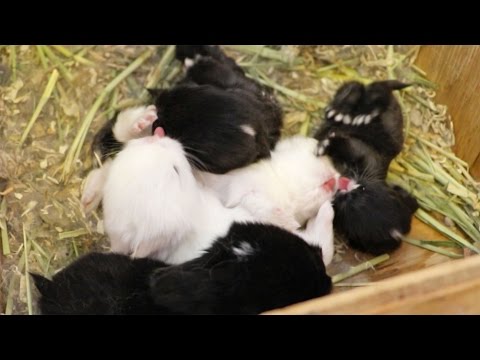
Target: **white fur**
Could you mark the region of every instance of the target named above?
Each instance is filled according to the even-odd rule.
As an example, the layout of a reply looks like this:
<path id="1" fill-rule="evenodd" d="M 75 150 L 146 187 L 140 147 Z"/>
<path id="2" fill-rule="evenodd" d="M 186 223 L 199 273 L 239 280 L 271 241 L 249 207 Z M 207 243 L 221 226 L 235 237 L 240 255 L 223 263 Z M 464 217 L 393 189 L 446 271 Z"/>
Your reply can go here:
<path id="1" fill-rule="evenodd" d="M 241 125 L 240 127 L 243 132 L 254 137 L 256 134 L 255 130 L 249 125 Z"/>
<path id="2" fill-rule="evenodd" d="M 352 180 L 349 184 L 347 188 L 347 192 L 353 191 L 354 190 L 358 188 L 359 186 L 360 188 L 360 184 L 358 184 Z"/>
<path id="3" fill-rule="evenodd" d="M 280 141 L 272 152 L 270 159 L 266 159 L 243 168 L 235 170 L 223 175 L 213 174 L 197 171 L 197 178 L 207 186 L 215 191 L 225 206 L 232 207 L 240 205 L 249 211 L 252 216 L 259 221 L 271 223 L 292 231 L 297 229 L 309 219 L 315 216 L 323 203 L 332 199 L 335 191 L 328 191 L 322 186 L 327 180 L 334 178 L 338 179 L 339 175 L 336 171 L 327 157 L 317 157 L 316 153 L 318 144 L 317 140 L 300 136 L 295 136 Z"/>
<path id="4" fill-rule="evenodd" d="M 198 173 L 205 187 L 195 181 L 180 144 L 173 139 L 150 136 L 130 141 L 124 150 L 118 154 L 113 162 L 91 172 L 81 200 L 88 204 L 92 191 L 97 205 L 103 196 L 104 219 L 105 229 L 112 245 L 112 251 L 139 257 L 152 257 L 175 265 L 199 256 L 216 238 L 225 235 L 233 222 L 255 221 L 274 224 L 294 232 L 309 243 L 322 246 L 325 264 L 331 262 L 328 224 L 319 220 L 330 218 L 318 209 L 333 197 L 333 192 L 327 191 L 320 185 L 332 177 L 339 178 L 328 158 L 316 156 L 317 140 L 298 136 L 280 141 L 277 145 L 271 159 L 222 175 Z M 118 117 L 120 124 L 114 130 L 118 140 L 128 140 L 145 135 L 137 131 L 145 122 L 145 114 L 149 118 L 147 126 L 153 122 L 155 108 L 151 106 L 124 110 Z M 249 249 L 239 248 L 236 253 L 240 256 L 252 254 Z M 302 224 L 312 217 L 304 231 L 296 231 Z M 179 170 L 180 175 L 176 175 L 173 165 Z"/>
<path id="5" fill-rule="evenodd" d="M 143 137 L 150 135 L 152 130 L 151 125 L 157 118 L 157 111 L 154 105 L 143 106 L 126 109 L 118 114 L 113 130 L 114 137 L 120 142 L 124 143 L 132 139 Z"/>
<path id="6" fill-rule="evenodd" d="M 296 231 L 295 233 L 304 239 L 308 244 L 321 247 L 324 265 L 327 266 L 331 263 L 334 255 L 334 234 L 333 225 L 334 211 L 331 202 L 325 201 L 320 208 L 316 216 L 308 221 L 306 229 L 302 231 Z"/>
<path id="7" fill-rule="evenodd" d="M 359 185 L 355 180 L 350 179 L 350 181 L 349 181 L 346 189 L 340 190 L 340 192 L 345 193 L 352 191 L 360 187 L 360 183 Z"/>
<path id="8" fill-rule="evenodd" d="M 396 229 L 393 229 L 390 231 L 390 235 L 395 239 L 399 241 L 401 241 L 402 240 L 404 236 L 401 232 Z"/>
<path id="9" fill-rule="evenodd" d="M 361 121 L 363 121 L 363 115 L 359 115 L 355 117 L 353 121 L 353 125 L 360 125 Z"/>
<path id="10" fill-rule="evenodd" d="M 245 242 L 241 242 L 243 243 L 240 243 L 240 247 L 236 248 L 235 247 L 232 249 L 234 254 L 240 257 L 251 255 L 255 252 L 254 251 L 252 247 L 249 243 Z"/>
<path id="11" fill-rule="evenodd" d="M 82 205 L 85 212 L 87 214 L 96 209 L 100 203 L 102 199 L 103 195 L 103 189 L 111 164 L 111 160 L 107 160 L 102 167 L 92 170 L 87 177 L 85 184 L 83 188 L 81 200 Z"/>
<path id="12" fill-rule="evenodd" d="M 326 149 L 330 144 L 330 140 L 328 139 L 326 139 L 322 141 L 320 146 L 318 147 L 318 151 L 317 153 L 319 156 L 324 155 Z"/>
<path id="13" fill-rule="evenodd" d="M 193 59 L 189 58 L 185 58 L 184 63 L 185 67 L 188 68 L 192 67 L 194 64 L 195 63 Z"/>
<path id="14" fill-rule="evenodd" d="M 151 125 L 157 118 L 157 111 L 154 105 L 129 108 L 124 110 L 118 114 L 116 122 L 112 129 L 113 134 L 117 141 L 124 143 L 130 140 L 147 136 L 151 134 Z M 107 160 L 102 167 L 91 171 L 87 177 L 82 192 L 81 202 L 84 210 L 87 214 L 97 208 L 101 201 L 103 196 L 103 189 L 111 164 L 111 160 Z"/>
<path id="15" fill-rule="evenodd" d="M 152 257 L 173 264 L 181 263 L 199 256 L 216 238 L 226 235 L 233 221 L 244 221 L 252 218 L 242 209 L 226 209 L 213 193 L 197 184 L 180 143 L 167 137 L 151 136 L 140 139 L 131 140 L 112 162 L 104 187 L 103 205 L 105 230 L 111 242 L 112 251 L 139 257 Z M 174 169 L 174 165 L 178 169 L 179 175 Z"/>

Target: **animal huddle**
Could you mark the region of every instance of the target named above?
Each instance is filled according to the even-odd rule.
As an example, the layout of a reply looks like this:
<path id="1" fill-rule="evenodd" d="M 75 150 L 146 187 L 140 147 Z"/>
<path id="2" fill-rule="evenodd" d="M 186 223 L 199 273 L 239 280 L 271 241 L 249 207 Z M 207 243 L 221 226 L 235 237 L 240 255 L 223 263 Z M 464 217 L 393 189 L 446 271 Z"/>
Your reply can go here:
<path id="1" fill-rule="evenodd" d="M 106 123 L 93 139 L 93 150 L 100 155 L 103 165 L 89 173 L 82 195 L 82 203 L 88 212 L 102 204 L 105 230 L 111 245 L 111 253 L 90 253 L 78 259 L 49 280 L 37 274 L 32 274 L 40 294 L 39 307 L 42 314 L 254 314 L 328 294 L 333 286 L 326 269 L 334 256 L 334 231 L 343 237 L 353 248 L 374 254 L 392 251 L 399 247 L 402 236 L 410 231 L 412 214 L 419 208 L 417 202 L 403 188 L 387 186 L 385 179 L 390 162 L 401 151 L 403 143 L 403 122 L 401 110 L 392 92 L 407 86 L 397 81 L 379 81 L 366 86 L 355 81 L 342 85 L 325 112 L 325 122 L 313 138 L 297 136 L 281 139 L 282 109 L 270 89 L 247 77 L 242 69 L 217 46 L 195 45 L 178 45 L 175 57 L 186 65 L 185 77 L 170 89 L 150 90 L 153 104 L 125 110 Z"/>

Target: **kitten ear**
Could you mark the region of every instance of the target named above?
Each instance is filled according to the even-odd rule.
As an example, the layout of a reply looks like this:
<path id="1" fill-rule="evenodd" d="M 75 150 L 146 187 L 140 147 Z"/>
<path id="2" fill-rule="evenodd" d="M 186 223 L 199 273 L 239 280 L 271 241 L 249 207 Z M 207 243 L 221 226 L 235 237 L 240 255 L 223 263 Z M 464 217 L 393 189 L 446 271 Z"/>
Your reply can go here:
<path id="1" fill-rule="evenodd" d="M 34 281 L 35 285 L 41 294 L 41 295 L 46 296 L 46 295 L 51 293 L 52 287 L 52 281 L 38 274 L 34 273 L 29 273 L 32 277 Z"/>
<path id="2" fill-rule="evenodd" d="M 416 212 L 418 210 L 419 206 L 418 202 L 411 194 L 401 187 L 397 185 L 395 185 L 394 187 L 393 185 L 393 190 L 398 194 L 399 198 L 403 203 L 412 213 L 412 214 Z"/>
<path id="3" fill-rule="evenodd" d="M 397 80 L 387 80 L 382 82 L 386 87 L 392 91 L 397 90 L 401 90 L 408 87 L 412 86 L 412 84 L 406 83 L 401 82 Z"/>
<path id="4" fill-rule="evenodd" d="M 159 97 L 165 90 L 163 89 L 152 89 L 148 88 L 146 89 L 152 98 L 155 99 Z"/>

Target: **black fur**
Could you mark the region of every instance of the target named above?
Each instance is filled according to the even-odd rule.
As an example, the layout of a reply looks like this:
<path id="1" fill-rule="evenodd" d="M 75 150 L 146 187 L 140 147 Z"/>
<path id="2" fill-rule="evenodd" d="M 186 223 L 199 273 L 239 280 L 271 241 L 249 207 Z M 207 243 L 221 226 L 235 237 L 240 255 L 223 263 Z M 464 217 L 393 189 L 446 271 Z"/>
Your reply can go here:
<path id="1" fill-rule="evenodd" d="M 347 192 L 339 191 L 334 200 L 334 230 L 342 235 L 352 248 L 377 255 L 395 250 L 401 245 L 400 236 L 410 232 L 412 216 L 418 208 L 418 202 L 401 187 L 390 187 L 385 181 L 390 163 L 401 152 L 403 145 L 403 119 L 401 109 L 392 92 L 409 86 L 397 81 L 379 81 L 366 86 L 356 82 L 348 82 L 338 90 L 333 100 L 326 110 L 326 120 L 315 136 L 319 141 L 319 153 L 329 156 L 337 169 L 343 176 L 353 179 L 360 185 L 357 189 Z M 334 119 L 341 113 L 343 120 L 347 114 L 351 122 L 359 115 L 370 115 L 370 123 L 358 125 L 348 124 Z"/>
<path id="2" fill-rule="evenodd" d="M 111 254 L 88 254 L 54 276 L 53 281 L 32 274 L 42 296 L 39 301 L 41 314 L 255 314 L 327 294 L 331 291 L 331 279 L 326 273 L 320 249 L 312 247 L 295 235 L 274 226 L 255 224 L 234 224 L 227 235 L 219 240 L 200 257 L 180 265 L 167 267 L 161 262 L 143 259 L 133 260 L 126 256 Z M 234 248 L 241 248 L 244 242 L 254 251 L 250 254 L 241 256 L 234 253 Z"/>
<path id="3" fill-rule="evenodd" d="M 156 269 L 167 266 L 161 262 L 149 259 L 131 259 L 127 256 L 115 254 L 90 253 L 80 258 L 54 276 L 51 281 L 37 274 L 31 274 L 41 295 L 38 303 L 41 314 L 73 315 L 100 314 L 155 314 L 168 313 L 167 310 L 155 305 L 150 297 L 146 296 L 148 292 L 148 276 Z"/>
<path id="4" fill-rule="evenodd" d="M 167 135 L 179 140 L 189 153 L 199 160 L 193 164 L 214 173 L 224 173 L 250 164 L 260 159 L 270 157 L 270 151 L 280 138 L 283 114 L 280 106 L 270 89 L 247 77 L 244 72 L 233 59 L 226 56 L 218 46 L 198 45 L 177 45 L 177 58 L 183 61 L 186 57 L 195 60 L 194 65 L 189 68 L 184 79 L 171 89 L 156 92 L 152 91 L 158 111 L 158 119 L 153 125 L 153 130 L 159 126 L 163 127 Z M 241 129 L 242 125 L 251 127 L 255 132 L 255 136 L 248 135 Z"/>
<path id="5" fill-rule="evenodd" d="M 122 150 L 124 144 L 118 141 L 115 137 L 112 130 L 118 115 L 118 111 L 114 117 L 106 122 L 99 131 L 95 134 L 94 139 L 92 143 L 92 152 L 98 154 L 103 162 L 109 158 L 111 158 L 120 151 Z"/>
<path id="6" fill-rule="evenodd" d="M 353 173 L 360 174 L 366 170 L 365 166 L 369 164 L 376 168 L 368 168 L 368 171 L 375 171 L 379 177 L 385 179 L 390 163 L 400 152 L 403 146 L 403 118 L 400 106 L 391 92 L 409 86 L 397 81 L 379 81 L 366 86 L 357 82 L 349 82 L 343 85 L 337 92 L 332 102 L 326 111 L 326 120 L 322 127 L 318 130 L 314 137 L 321 142 L 331 137 L 332 133 L 334 134 L 328 154 L 332 159 L 336 167 L 346 176 L 352 176 Z M 353 120 L 356 116 L 369 115 L 373 118 L 369 124 L 354 125 L 335 121 L 335 116 L 338 114 L 347 115 Z M 328 115 L 332 110 L 335 115 L 329 117 Z M 335 143 L 342 143 L 336 146 Z"/>
<path id="7" fill-rule="evenodd" d="M 219 46 L 205 45 L 176 45 L 176 56 L 178 60 L 184 61 L 186 57 L 195 61 L 194 65 L 188 69 L 185 78 L 178 83 L 181 84 L 187 83 L 201 85 L 211 85 L 225 89 L 234 88 L 244 90 L 259 97 L 265 101 L 272 101 L 274 106 L 278 107 L 276 100 L 273 96 L 273 90 L 267 87 L 246 76 L 245 72 L 233 59 L 229 57 L 221 50 Z"/>
<path id="8" fill-rule="evenodd" d="M 411 219 L 419 206 L 415 198 L 402 188 L 398 186 L 391 187 L 382 181 L 364 181 L 360 180 L 361 186 L 354 190 L 344 193 L 340 192 L 336 196 L 333 203 L 335 213 L 334 222 L 334 229 L 342 235 L 352 248 L 373 254 L 378 255 L 395 250 L 401 245 L 401 239 L 396 234 L 406 235 L 411 230 Z"/>
<path id="9" fill-rule="evenodd" d="M 272 132 L 269 126 L 275 116 L 267 106 L 249 93 L 242 90 L 234 89 L 225 90 L 209 85 L 181 85 L 168 90 L 159 92 L 156 98 L 155 104 L 158 110 L 158 118 L 153 125 L 153 129 L 159 126 L 163 127 L 167 135 L 180 141 L 188 154 L 199 162 L 192 161 L 194 165 L 209 172 L 221 174 L 240 167 L 246 166 L 260 159 L 270 157 L 270 149 L 274 147 L 280 135 L 279 128 Z M 242 131 L 242 125 L 248 125 L 255 133 L 255 137 Z"/>
<path id="10" fill-rule="evenodd" d="M 214 45 L 176 45 L 175 54 L 176 59 L 183 62 L 187 58 L 194 60 L 196 56 L 207 56 L 222 60 L 232 61 L 235 65 L 235 62 L 229 58 L 225 56 L 225 55 L 218 46 Z"/>
<path id="11" fill-rule="evenodd" d="M 312 247 L 296 236 L 278 227 L 258 224 L 233 224 L 227 236 L 216 242 L 201 258 L 186 263 L 175 268 L 161 269 L 156 271 L 152 278 L 152 291 L 155 301 L 159 304 L 181 308 L 185 311 L 194 305 L 199 313 L 212 314 L 254 314 L 324 295 L 330 292 L 332 284 L 330 277 L 326 274 L 321 255 L 321 249 Z M 252 255 L 238 256 L 233 252 L 233 248 L 242 248 L 242 243 L 247 243 L 253 250 Z M 184 296 L 179 298 L 172 298 L 171 294 L 177 294 L 180 288 Z"/>
<path id="12" fill-rule="evenodd" d="M 336 168 L 342 175 L 353 179 L 357 179 L 366 175 L 370 178 L 374 178 L 380 180 L 385 179 L 388 168 L 384 156 L 373 149 L 366 143 L 359 139 L 342 134 L 338 135 L 336 132 L 332 132 L 327 139 L 329 145 L 325 146 L 323 154 L 329 156 L 332 160 Z M 320 141 L 319 146 L 322 147 L 324 146 Z"/>
<path id="13" fill-rule="evenodd" d="M 153 131 L 160 126 L 164 128 L 166 135 L 179 140 L 184 147 L 193 165 L 203 170 L 221 174 L 250 164 L 260 159 L 269 157 L 280 136 L 283 122 L 283 111 L 270 89 L 247 77 L 242 69 L 217 46 L 199 45 L 178 45 L 176 49 L 177 59 L 184 61 L 186 57 L 195 60 L 194 65 L 187 70 L 185 77 L 170 89 L 160 90 L 148 89 L 158 110 L 158 118 L 153 125 Z M 98 151 L 103 159 L 121 150 L 122 146 L 114 137 L 112 131 L 116 118 L 107 123 L 95 137 L 94 150 Z M 256 132 L 254 136 L 246 133 L 240 126 L 248 126 Z"/>

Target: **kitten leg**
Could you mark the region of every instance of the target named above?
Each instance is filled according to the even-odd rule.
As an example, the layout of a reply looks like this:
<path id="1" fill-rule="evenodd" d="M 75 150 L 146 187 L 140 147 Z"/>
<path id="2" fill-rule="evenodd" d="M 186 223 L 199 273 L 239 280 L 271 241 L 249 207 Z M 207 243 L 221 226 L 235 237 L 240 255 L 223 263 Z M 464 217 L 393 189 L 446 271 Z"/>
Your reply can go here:
<path id="1" fill-rule="evenodd" d="M 319 247 L 322 249 L 323 260 L 326 267 L 332 262 L 334 252 L 334 240 L 333 223 L 334 211 L 331 203 L 327 200 L 320 208 L 315 218 L 310 219 L 308 222 L 305 230 L 296 231 L 295 233 L 311 245 Z"/>
<path id="2" fill-rule="evenodd" d="M 85 214 L 89 214 L 89 213 L 97 208 L 101 201 L 103 197 L 103 187 L 107 178 L 111 164 L 111 160 L 107 160 L 102 167 L 92 170 L 87 177 L 85 184 L 83 188 L 81 199 L 81 203 L 83 207 Z"/>

